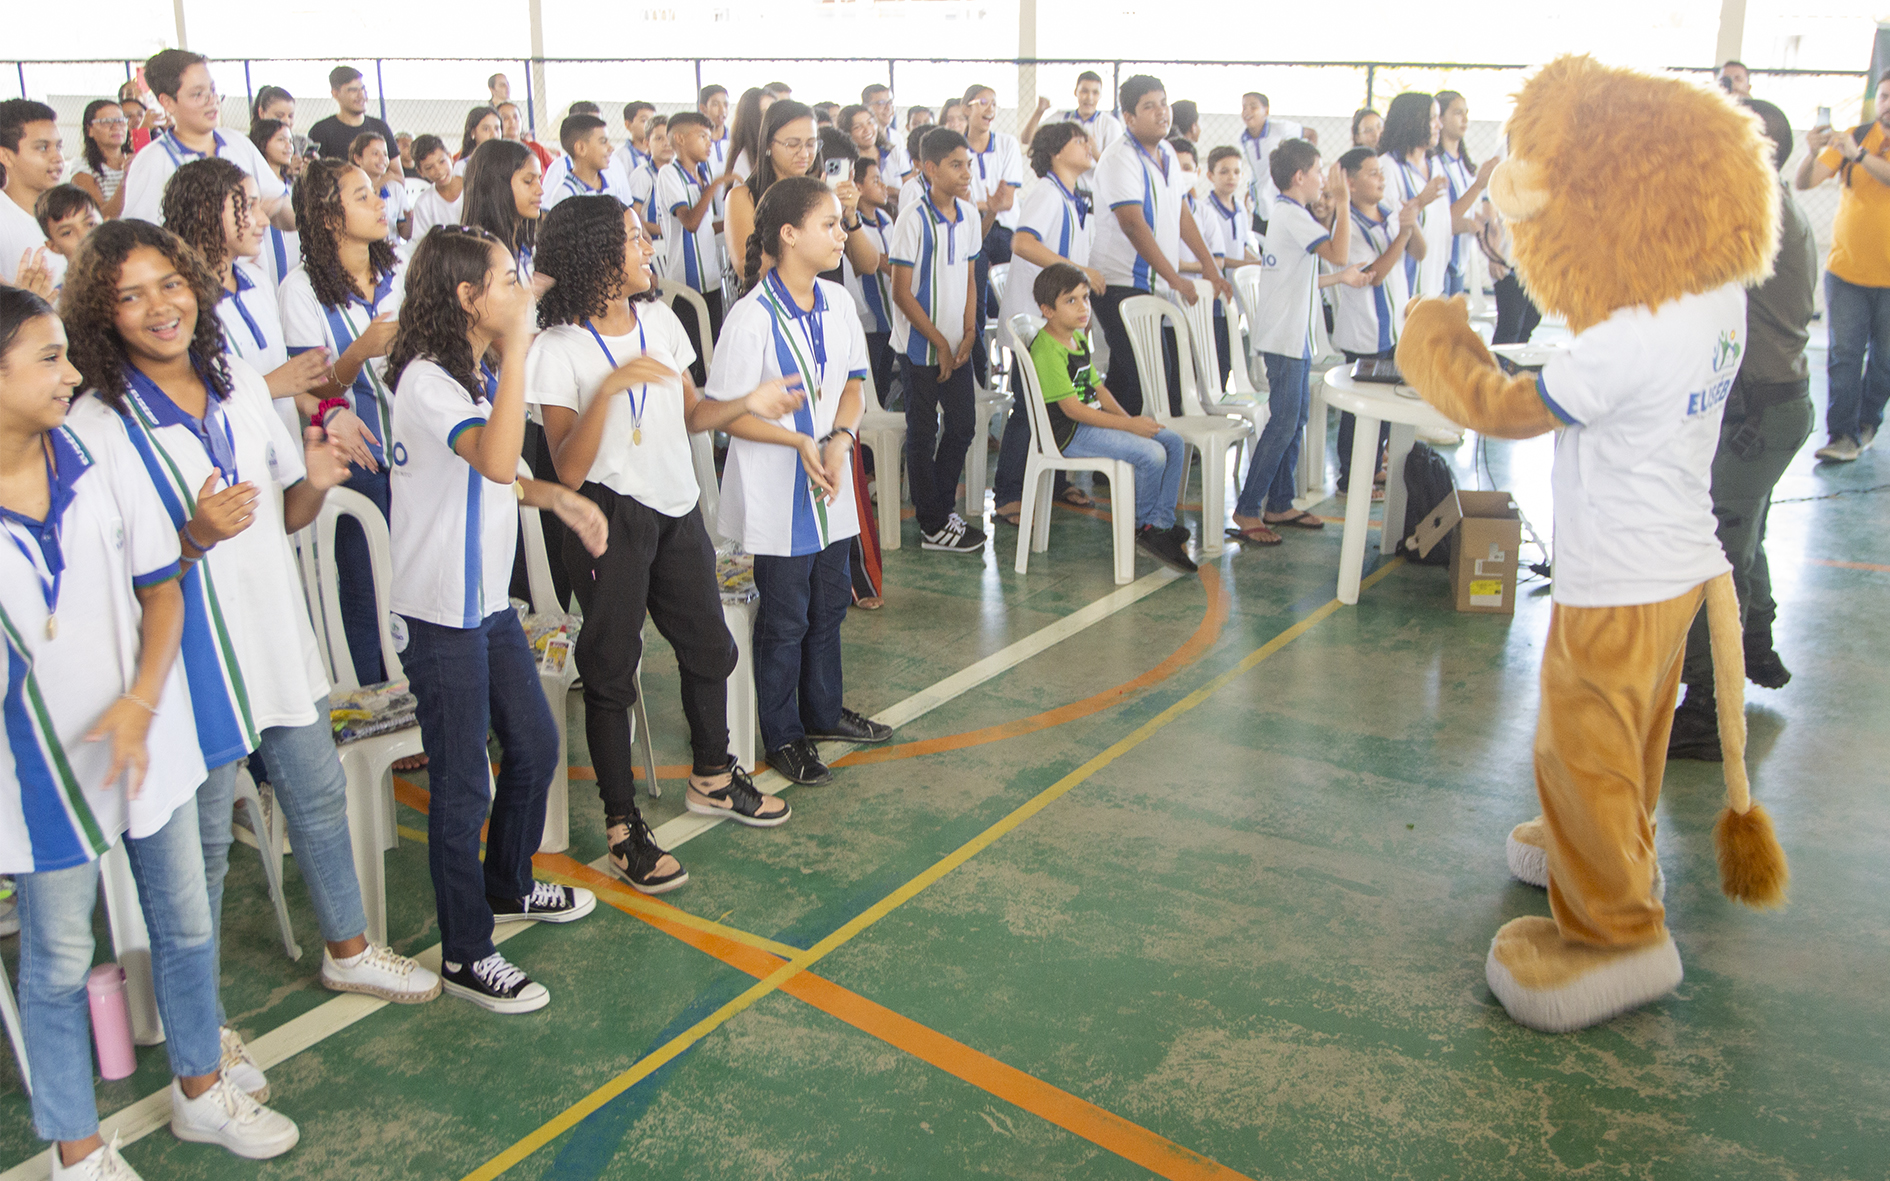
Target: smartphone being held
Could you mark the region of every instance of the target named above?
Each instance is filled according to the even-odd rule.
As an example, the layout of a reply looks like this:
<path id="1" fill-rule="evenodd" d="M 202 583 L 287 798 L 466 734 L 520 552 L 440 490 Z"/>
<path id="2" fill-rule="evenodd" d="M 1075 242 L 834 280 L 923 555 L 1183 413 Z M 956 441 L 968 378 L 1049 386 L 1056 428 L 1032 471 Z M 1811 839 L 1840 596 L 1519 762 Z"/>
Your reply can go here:
<path id="1" fill-rule="evenodd" d="M 1832 109 L 1828 106 L 1819 106 L 1817 110 L 1816 121 L 1814 126 L 1818 128 L 1830 128 L 1832 124 Z"/>
<path id="2" fill-rule="evenodd" d="M 823 168 L 824 180 L 830 190 L 836 189 L 841 182 L 848 179 L 851 171 L 851 162 L 844 159 L 835 159 L 825 160 Z"/>

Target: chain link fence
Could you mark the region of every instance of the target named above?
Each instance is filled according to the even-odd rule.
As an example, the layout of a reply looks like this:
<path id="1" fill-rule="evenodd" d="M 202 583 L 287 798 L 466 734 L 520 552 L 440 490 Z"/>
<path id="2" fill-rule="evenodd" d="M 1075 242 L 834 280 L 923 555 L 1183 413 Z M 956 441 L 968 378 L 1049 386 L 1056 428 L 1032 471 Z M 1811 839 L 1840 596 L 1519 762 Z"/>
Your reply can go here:
<path id="1" fill-rule="evenodd" d="M 997 129 L 1018 134 L 1043 97 L 1058 111 L 1074 105 L 1076 77 L 1087 69 L 1102 77 L 1108 106 L 1121 80 L 1141 72 L 1161 78 L 1171 102 L 1190 98 L 1200 109 L 1199 151 L 1239 142 L 1241 96 L 1251 90 L 1269 95 L 1272 113 L 1311 129 L 1329 158 L 1350 147 L 1350 117 L 1361 106 L 1382 110 L 1398 92 L 1454 90 L 1465 95 L 1473 118 L 1465 139 L 1472 157 L 1480 160 L 1500 150 L 1502 121 L 1529 68 L 1521 65 L 1375 62 L 1333 63 L 1004 59 L 827 58 L 473 59 L 365 58 L 346 62 L 362 71 L 370 90 L 370 109 L 398 132 L 438 134 L 456 150 L 467 110 L 487 102 L 486 79 L 501 72 L 539 139 L 555 151 L 557 125 L 573 101 L 598 102 L 616 139 L 624 134 L 618 113 L 632 99 L 651 102 L 664 114 L 693 109 L 701 86 L 722 84 L 734 100 L 748 87 L 784 81 L 801 102 L 857 102 L 864 85 L 890 85 L 903 127 L 907 108 L 923 104 L 935 113 L 973 84 L 992 87 L 998 97 Z M 47 102 L 59 112 L 69 156 L 78 158 L 81 111 L 90 99 L 115 95 L 139 64 L 132 61 L 0 61 L 0 97 L 25 96 Z M 263 85 L 282 86 L 296 96 L 299 128 L 335 112 L 326 77 L 336 59 L 255 58 L 214 60 L 212 74 L 224 100 L 223 126 L 239 132 L 248 127 L 250 100 Z M 1838 127 L 1862 123 L 1867 73 L 1754 70 L 1754 92 L 1784 110 L 1798 134 L 1788 176 L 1803 156 L 1803 131 L 1813 125 L 1819 107 L 1830 107 Z M 1795 196 L 1826 252 L 1838 191 L 1829 183 Z M 1707 80 L 1709 69 L 1674 69 L 1675 74 Z"/>

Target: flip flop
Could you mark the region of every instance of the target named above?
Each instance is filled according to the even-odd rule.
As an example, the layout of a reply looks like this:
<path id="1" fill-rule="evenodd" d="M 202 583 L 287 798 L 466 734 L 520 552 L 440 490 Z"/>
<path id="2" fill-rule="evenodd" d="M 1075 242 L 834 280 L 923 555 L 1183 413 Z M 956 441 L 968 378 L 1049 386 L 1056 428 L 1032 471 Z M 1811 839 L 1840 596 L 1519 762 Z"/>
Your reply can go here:
<path id="1" fill-rule="evenodd" d="M 1092 508 L 1096 506 L 1096 501 L 1078 487 L 1069 487 L 1056 498 L 1066 505 L 1082 508 Z"/>
<path id="2" fill-rule="evenodd" d="M 1011 527 L 1020 527 L 1021 521 L 1021 513 L 1002 513 L 993 510 L 993 520 Z"/>
<path id="3" fill-rule="evenodd" d="M 1290 517 L 1265 522 L 1269 528 L 1287 527 L 1314 530 L 1322 529 L 1326 526 L 1322 520 L 1310 513 L 1302 510 Z"/>
<path id="4" fill-rule="evenodd" d="M 1262 546 L 1276 546 L 1283 543 L 1283 538 L 1264 525 L 1244 528 L 1230 526 L 1223 531 L 1228 538 Z"/>

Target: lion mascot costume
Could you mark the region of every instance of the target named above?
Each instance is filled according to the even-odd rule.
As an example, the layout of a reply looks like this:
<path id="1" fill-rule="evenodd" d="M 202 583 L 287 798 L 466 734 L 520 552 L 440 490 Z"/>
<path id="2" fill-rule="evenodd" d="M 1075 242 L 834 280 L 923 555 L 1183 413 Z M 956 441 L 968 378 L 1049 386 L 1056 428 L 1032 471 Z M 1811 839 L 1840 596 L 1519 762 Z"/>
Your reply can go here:
<path id="1" fill-rule="evenodd" d="M 1552 620 L 1544 651 L 1534 769 L 1542 815 L 1512 832 L 1507 853 L 1516 876 L 1547 887 L 1552 918 L 1518 917 L 1497 932 L 1485 966 L 1490 988 L 1515 1020 L 1545 1032 L 1589 1027 L 1670 993 L 1682 980 L 1682 964 L 1666 924 L 1653 823 L 1689 627 L 1704 602 L 1711 632 L 1728 803 L 1714 832 L 1724 892 L 1754 907 L 1782 903 L 1787 866 L 1765 811 L 1751 802 L 1744 765 L 1743 650 L 1730 566 L 1716 538 L 1709 481 L 1723 410 L 1743 348 L 1746 288 L 1768 277 L 1777 240 L 1779 188 L 1757 120 L 1715 90 L 1568 56 L 1546 65 L 1522 88 L 1507 127 L 1509 158 L 1492 173 L 1489 196 L 1512 229 L 1516 272 L 1539 307 L 1565 318 L 1573 339 L 1539 374 L 1506 375 L 1470 326 L 1462 298 L 1414 302 L 1396 352 L 1404 378 L 1449 419 L 1493 437 L 1520 439 L 1558 431 L 1553 477 L 1555 542 Z"/>

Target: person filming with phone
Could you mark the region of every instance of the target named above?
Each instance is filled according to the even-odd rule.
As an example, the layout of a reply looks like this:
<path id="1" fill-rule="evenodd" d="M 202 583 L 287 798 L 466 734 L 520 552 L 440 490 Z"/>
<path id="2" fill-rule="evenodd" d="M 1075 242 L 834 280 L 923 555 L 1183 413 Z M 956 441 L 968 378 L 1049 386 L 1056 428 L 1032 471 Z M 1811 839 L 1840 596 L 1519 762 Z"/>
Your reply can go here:
<path id="1" fill-rule="evenodd" d="M 1879 78 L 1874 97 L 1875 120 L 1844 132 L 1831 128 L 1828 109 L 1821 109 L 1821 123 L 1806 134 L 1808 153 L 1796 173 L 1795 188 L 1804 192 L 1836 176 L 1841 193 L 1832 228 L 1825 280 L 1829 340 L 1827 370 L 1829 391 L 1826 414 L 1827 444 L 1815 453 L 1820 462 L 1853 462 L 1874 443 L 1890 394 L 1890 380 L 1864 381 L 1867 370 L 1882 374 L 1890 363 L 1890 71 Z"/>

